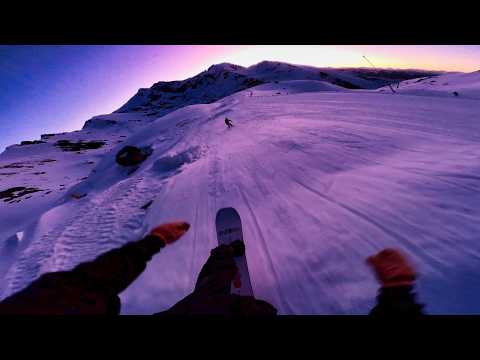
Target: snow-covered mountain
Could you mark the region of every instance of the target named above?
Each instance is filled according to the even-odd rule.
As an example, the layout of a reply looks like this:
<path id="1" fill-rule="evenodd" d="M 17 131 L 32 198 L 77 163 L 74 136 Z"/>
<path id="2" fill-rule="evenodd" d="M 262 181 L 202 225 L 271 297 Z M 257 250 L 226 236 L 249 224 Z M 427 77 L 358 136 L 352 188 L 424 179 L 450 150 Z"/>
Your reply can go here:
<path id="1" fill-rule="evenodd" d="M 267 62 L 248 68 L 227 64 L 216 65 L 193 78 L 178 82 L 160 83 L 141 91 L 115 113 L 88 120 L 83 129 L 72 133 L 43 135 L 39 140 L 9 147 L 0 157 L 0 299 L 20 289 L 45 272 L 66 269 L 117 246 L 136 239 L 160 222 L 182 219 L 193 225 L 185 237 L 155 257 L 145 273 L 122 295 L 123 313 L 150 313 L 169 307 L 192 290 L 199 269 L 216 243 L 213 221 L 218 208 L 234 205 L 242 217 L 253 289 L 257 297 L 272 302 L 282 314 L 367 313 L 376 295 L 376 281 L 364 262 L 365 257 L 384 247 L 394 246 L 407 252 L 420 272 L 419 295 L 430 313 L 474 313 L 480 311 L 480 286 L 478 233 L 480 229 L 480 179 L 477 172 L 480 153 L 480 103 L 472 94 L 479 91 L 478 74 L 444 74 L 421 81 L 417 79 L 400 82 L 396 95 L 372 85 L 404 79 L 395 71 L 371 73 L 366 70 L 323 69 L 327 77 L 314 68 Z M 150 146 L 154 153 L 135 171 L 117 165 L 114 157 L 125 145 Z M 424 93 L 433 80 L 452 84 L 448 91 Z M 223 121 L 226 115 L 234 122 L 234 129 L 227 130 Z M 348 89 L 333 78 L 348 82 L 363 89 Z M 411 85 L 417 91 L 401 93 Z"/>
<path id="2" fill-rule="evenodd" d="M 320 68 L 309 66 L 288 64 L 279 62 L 263 61 L 244 70 L 244 73 L 250 76 L 264 81 L 311 80 L 323 81 L 349 89 L 375 89 L 388 84 L 404 80 L 416 78 L 423 76 L 433 76 L 438 75 L 442 72 L 433 71 L 415 70 L 381 69 L 361 68 Z"/>
<path id="3" fill-rule="evenodd" d="M 264 83 L 261 80 L 244 74 L 242 67 L 230 64 L 220 64 L 211 66 L 210 68 L 194 77 L 182 81 L 164 82 L 157 82 L 149 89 L 140 89 L 137 94 L 124 105 L 116 111 L 117 113 L 132 112 L 143 112 L 149 115 L 163 115 L 184 106 L 201 103 L 210 103 L 247 88 Z"/>
<path id="4" fill-rule="evenodd" d="M 161 116 L 187 105 L 213 102 L 239 91 L 264 83 L 273 83 L 281 81 L 298 80 L 313 80 L 327 83 L 350 89 L 374 89 L 393 82 L 425 76 L 438 75 L 438 72 L 413 70 L 387 70 L 319 68 L 307 66 L 294 65 L 278 62 L 265 61 L 247 68 L 227 63 L 213 65 L 207 70 L 194 77 L 182 81 L 164 82 L 158 82 L 148 89 L 142 89 L 124 105 L 116 113 L 135 112 L 140 112 L 146 115 Z"/>

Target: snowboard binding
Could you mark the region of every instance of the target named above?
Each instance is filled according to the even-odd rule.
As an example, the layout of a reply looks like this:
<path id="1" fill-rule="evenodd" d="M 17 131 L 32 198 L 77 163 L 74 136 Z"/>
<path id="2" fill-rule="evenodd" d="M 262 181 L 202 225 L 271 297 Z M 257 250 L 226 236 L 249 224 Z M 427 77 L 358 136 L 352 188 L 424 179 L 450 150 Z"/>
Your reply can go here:
<path id="1" fill-rule="evenodd" d="M 234 257 L 239 257 L 244 255 L 245 253 L 245 245 L 243 241 L 239 240 L 235 240 L 229 244 L 233 249 L 234 253 L 233 254 Z"/>

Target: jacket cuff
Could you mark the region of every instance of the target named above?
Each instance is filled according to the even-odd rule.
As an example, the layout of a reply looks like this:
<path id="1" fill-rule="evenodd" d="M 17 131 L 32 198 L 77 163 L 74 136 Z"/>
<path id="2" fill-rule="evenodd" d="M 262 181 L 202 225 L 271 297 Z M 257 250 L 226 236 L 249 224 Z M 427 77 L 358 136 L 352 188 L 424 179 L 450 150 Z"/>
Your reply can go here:
<path id="1" fill-rule="evenodd" d="M 165 247 L 166 243 L 164 239 L 162 237 L 155 235 L 146 235 L 143 240 L 145 240 L 149 242 L 153 242 L 158 243 L 158 244 L 160 247 L 161 248 Z"/>

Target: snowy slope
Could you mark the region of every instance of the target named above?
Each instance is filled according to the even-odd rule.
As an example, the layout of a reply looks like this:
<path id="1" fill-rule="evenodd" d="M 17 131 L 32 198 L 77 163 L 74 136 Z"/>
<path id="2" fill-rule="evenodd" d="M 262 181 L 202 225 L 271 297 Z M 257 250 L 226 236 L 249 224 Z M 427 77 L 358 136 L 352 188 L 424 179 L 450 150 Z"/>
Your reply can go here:
<path id="1" fill-rule="evenodd" d="M 281 95 L 302 93 L 309 92 L 315 92 L 342 91 L 344 92 L 349 90 L 339 86 L 322 81 L 312 80 L 292 80 L 290 81 L 280 81 L 259 85 L 249 89 L 253 96 Z"/>
<path id="2" fill-rule="evenodd" d="M 455 91 L 459 97 L 470 99 L 480 99 L 480 71 L 469 73 L 448 73 L 437 76 L 424 77 L 417 79 L 408 80 L 400 82 L 398 88 L 394 85 L 394 90 L 398 93 L 411 95 L 430 96 L 453 97 Z M 380 92 L 392 92 L 388 87 L 384 87 L 377 90 Z"/>
<path id="3" fill-rule="evenodd" d="M 247 89 L 215 102 L 184 107 L 145 125 L 94 164 L 89 176 L 68 190 L 63 198 L 26 228 L 20 246 L 9 258 L 8 270 L 2 283 L 2 298 L 20 289 L 44 272 L 67 269 L 104 251 L 140 237 L 149 229 L 163 222 L 182 218 L 193 225 L 187 235 L 155 257 L 140 278 L 122 294 L 123 313 L 151 313 L 167 308 L 192 291 L 197 274 L 216 242 L 214 224 L 215 213 L 220 207 L 235 206 L 242 218 L 253 289 L 257 297 L 272 302 L 282 314 L 365 314 L 373 304 L 377 287 L 375 279 L 364 263 L 365 257 L 387 246 L 397 247 L 408 253 L 420 272 L 419 292 L 430 313 L 480 313 L 480 248 L 478 234 L 480 230 L 479 123 L 480 102 L 459 97 L 442 99 L 413 96 L 393 96 L 372 91 L 324 91 L 289 93 L 283 87 L 310 88 L 313 83 L 280 82 L 257 87 L 257 91 L 277 96 L 255 96 L 255 90 Z M 115 152 L 125 144 L 153 146 L 154 152 L 133 175 L 114 163 Z M 228 131 L 223 121 L 226 115 L 236 126 Z M 72 193 L 87 194 L 81 199 L 71 198 Z M 151 200 L 153 204 L 146 211 L 141 207 Z"/>
<path id="4" fill-rule="evenodd" d="M 87 121 L 83 130 L 67 133 L 42 135 L 39 143 L 9 146 L 0 156 L 0 196 L 0 215 L 0 249 L 5 238 L 24 228 L 52 206 L 62 200 L 67 189 L 88 177 L 95 165 L 101 158 L 113 148 L 120 144 L 130 135 L 149 123 L 151 119 L 140 114 L 109 114 L 95 117 Z M 98 148 L 74 149 L 76 148 L 58 146 L 59 142 L 67 141 L 73 144 L 80 142 L 86 143 L 100 142 Z M 24 190 L 20 190 L 12 193 L 14 197 L 10 197 L 3 192 L 13 188 L 24 188 L 32 192 L 21 195 Z"/>

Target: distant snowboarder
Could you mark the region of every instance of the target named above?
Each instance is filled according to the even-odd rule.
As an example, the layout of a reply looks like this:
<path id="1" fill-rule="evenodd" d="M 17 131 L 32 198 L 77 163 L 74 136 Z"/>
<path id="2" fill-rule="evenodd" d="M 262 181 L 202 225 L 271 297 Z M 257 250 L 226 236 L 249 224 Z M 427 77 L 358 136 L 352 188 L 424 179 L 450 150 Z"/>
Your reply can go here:
<path id="1" fill-rule="evenodd" d="M 229 129 L 230 128 L 234 126 L 233 125 L 230 119 L 226 118 L 225 119 L 225 123 Z"/>

